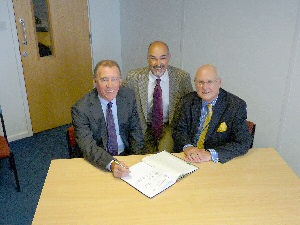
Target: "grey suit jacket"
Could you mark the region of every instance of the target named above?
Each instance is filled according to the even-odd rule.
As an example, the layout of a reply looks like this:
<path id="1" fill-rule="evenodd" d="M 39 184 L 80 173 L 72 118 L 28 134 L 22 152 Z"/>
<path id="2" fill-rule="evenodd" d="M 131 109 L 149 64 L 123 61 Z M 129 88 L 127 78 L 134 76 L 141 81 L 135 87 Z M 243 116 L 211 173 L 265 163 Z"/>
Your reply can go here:
<path id="1" fill-rule="evenodd" d="M 75 134 L 78 145 L 82 152 L 84 157 L 93 164 L 105 168 L 106 165 L 114 159 L 106 150 L 107 142 L 107 131 L 105 119 L 100 101 L 99 101 L 97 89 L 93 89 L 75 104 L 72 108 L 72 121 L 75 128 Z M 125 146 L 125 154 L 140 154 L 144 152 L 144 138 L 139 120 L 135 98 L 133 91 L 125 87 L 121 87 L 116 98 L 118 121 L 120 130 L 120 134 Z"/>
<path id="2" fill-rule="evenodd" d="M 148 96 L 148 92 L 149 74 L 150 70 L 148 66 L 140 69 L 133 70 L 129 72 L 124 82 L 123 81 L 123 85 L 128 87 L 134 90 L 136 97 L 138 110 L 143 131 L 145 132 L 147 128 L 147 116 Z M 181 97 L 194 90 L 193 89 L 191 83 L 190 75 L 186 72 L 178 68 L 168 65 L 169 83 L 169 123 L 171 124 L 177 105 Z"/>
<path id="3" fill-rule="evenodd" d="M 206 136 L 204 144 L 205 149 L 215 149 L 219 155 L 219 160 L 222 164 L 237 156 L 245 154 L 249 150 L 252 140 L 247 122 L 246 123 L 247 116 L 246 103 L 238 97 L 220 88 L 220 91 L 216 105 L 213 108 L 213 113 Z M 187 144 L 192 144 L 196 147 L 196 140 L 195 139 L 201 116 L 202 100 L 198 95 L 197 92 L 192 92 L 183 98 L 182 103 L 182 107 L 180 111 L 179 122 L 174 127 L 173 133 L 174 145 L 174 152 L 181 152 L 183 148 Z M 228 130 L 221 132 L 217 130 L 222 122 L 225 122 Z"/>

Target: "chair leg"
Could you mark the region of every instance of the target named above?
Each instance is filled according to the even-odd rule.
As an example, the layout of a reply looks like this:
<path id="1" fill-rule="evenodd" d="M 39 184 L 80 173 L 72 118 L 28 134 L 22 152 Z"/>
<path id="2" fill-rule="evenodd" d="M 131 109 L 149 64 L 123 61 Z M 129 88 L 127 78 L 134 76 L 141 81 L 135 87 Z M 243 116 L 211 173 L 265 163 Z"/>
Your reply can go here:
<path id="1" fill-rule="evenodd" d="M 13 170 L 15 178 L 17 189 L 18 192 L 20 192 L 20 184 L 17 170 L 14 156 L 13 152 L 11 152 L 10 155 L 9 159 L 10 165 Z"/>

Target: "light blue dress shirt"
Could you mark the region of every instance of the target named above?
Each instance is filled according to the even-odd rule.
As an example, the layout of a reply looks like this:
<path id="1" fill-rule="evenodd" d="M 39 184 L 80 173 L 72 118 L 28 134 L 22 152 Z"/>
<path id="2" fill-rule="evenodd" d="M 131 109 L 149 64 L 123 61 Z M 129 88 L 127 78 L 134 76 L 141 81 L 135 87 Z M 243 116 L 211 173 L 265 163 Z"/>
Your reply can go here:
<path id="1" fill-rule="evenodd" d="M 114 119 L 115 126 L 116 130 L 118 146 L 118 154 L 122 153 L 124 151 L 125 147 L 119 132 L 119 126 L 117 112 L 117 108 L 116 99 L 113 99 L 111 102 L 113 103 L 112 106 L 112 111 Z M 107 104 L 110 102 L 108 101 L 104 99 L 99 96 L 97 97 L 99 97 L 103 112 L 105 119 L 106 122 L 106 116 Z"/>

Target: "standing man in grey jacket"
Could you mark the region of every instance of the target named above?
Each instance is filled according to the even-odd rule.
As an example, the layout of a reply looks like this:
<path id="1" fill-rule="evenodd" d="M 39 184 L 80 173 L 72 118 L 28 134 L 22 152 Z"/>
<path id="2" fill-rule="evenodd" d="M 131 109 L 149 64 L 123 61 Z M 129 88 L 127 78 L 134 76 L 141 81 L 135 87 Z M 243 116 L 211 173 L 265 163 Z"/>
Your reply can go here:
<path id="1" fill-rule="evenodd" d="M 151 153 L 164 150 L 171 151 L 173 150 L 172 128 L 175 121 L 173 121 L 174 112 L 176 111 L 180 98 L 192 91 L 193 91 L 190 75 L 186 72 L 178 68 L 169 65 L 169 62 L 171 55 L 167 44 L 161 41 L 156 41 L 150 44 L 147 57 L 149 66 L 147 67 L 136 69 L 129 72 L 123 84 L 124 85 L 134 90 L 137 102 L 138 111 L 143 131 L 145 138 L 146 150 Z M 163 128 L 162 135 L 157 135 L 157 131 L 153 129 L 152 123 L 153 119 L 153 98 L 154 90 L 157 84 L 158 78 L 159 80 L 162 92 L 163 118 Z"/>

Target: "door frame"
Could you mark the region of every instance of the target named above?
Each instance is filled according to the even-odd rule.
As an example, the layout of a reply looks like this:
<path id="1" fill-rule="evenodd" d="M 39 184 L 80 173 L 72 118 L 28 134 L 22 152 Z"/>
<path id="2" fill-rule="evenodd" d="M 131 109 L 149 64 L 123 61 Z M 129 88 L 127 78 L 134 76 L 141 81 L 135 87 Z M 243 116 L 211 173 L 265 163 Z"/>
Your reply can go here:
<path id="1" fill-rule="evenodd" d="M 14 10 L 13 3 L 11 0 L 6 0 L 8 10 L 10 27 L 11 27 L 11 33 L 14 45 L 15 65 L 17 72 L 18 79 L 19 83 L 14 85 L 18 85 L 19 90 L 21 94 L 23 103 L 23 111 L 19 113 L 21 114 L 19 116 L 24 117 L 22 118 L 24 121 L 26 130 L 20 130 L 16 131 L 11 135 L 10 136 L 11 132 L 9 132 L 8 141 L 12 141 L 32 136 L 33 134 L 29 108 L 29 104 L 27 98 L 27 93 L 26 89 L 22 63 L 21 58 L 21 53 L 19 49 L 19 44 L 16 25 L 16 19 L 14 14 Z M 14 118 L 10 118 L 11 113 L 10 112 L 6 112 L 7 117 L 6 121 L 14 120 Z M 8 102 L 7 102 L 6 105 L 13 104 Z M 13 87 L 7 87 L 10 88 L 15 88 Z"/>

